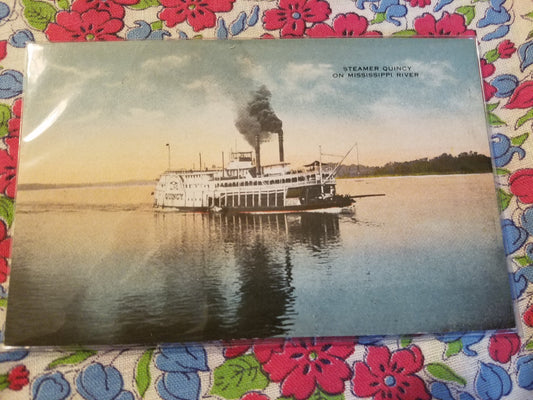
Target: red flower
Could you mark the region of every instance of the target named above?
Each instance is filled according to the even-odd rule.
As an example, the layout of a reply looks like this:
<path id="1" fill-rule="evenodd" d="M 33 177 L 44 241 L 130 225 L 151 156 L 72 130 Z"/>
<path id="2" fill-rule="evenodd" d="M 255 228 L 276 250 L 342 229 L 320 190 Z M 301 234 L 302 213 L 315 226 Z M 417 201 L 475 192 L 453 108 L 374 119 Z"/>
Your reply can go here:
<path id="1" fill-rule="evenodd" d="M 278 8 L 265 11 L 263 18 L 264 28 L 270 30 L 281 29 L 281 36 L 295 36 L 299 37 L 303 35 L 305 31 L 307 22 L 314 23 L 321 22 L 327 19 L 331 12 L 329 5 L 326 1 L 318 0 L 280 0 Z"/>
<path id="2" fill-rule="evenodd" d="M 19 391 L 25 386 L 29 384 L 29 372 L 26 367 L 27 366 L 22 365 L 18 365 L 9 371 L 7 378 L 7 380 L 9 383 L 9 389 Z"/>
<path id="3" fill-rule="evenodd" d="M 2 257 L 0 257 L 0 283 L 5 283 L 7 280 L 8 274 L 9 276 L 10 269 L 6 258 Z"/>
<path id="4" fill-rule="evenodd" d="M 241 400 L 270 400 L 269 397 L 261 393 L 257 392 L 248 392 L 250 393 L 246 393 L 242 398 L 241 396 Z"/>
<path id="5" fill-rule="evenodd" d="M 275 382 L 281 382 L 281 392 L 284 397 L 293 397 L 297 400 L 309 399 L 318 386 L 325 392 L 331 394 L 341 394 L 344 390 L 344 382 L 350 378 L 351 372 L 345 361 L 354 351 L 354 344 L 331 344 L 319 339 L 313 340 L 308 339 L 295 341 L 287 341 L 281 352 L 273 352 L 269 360 L 263 364 L 263 370 L 269 374 L 271 380 Z"/>
<path id="6" fill-rule="evenodd" d="M 524 312 L 523 319 L 524 322 L 527 326 L 532 327 L 533 327 L 533 305 L 532 305 Z"/>
<path id="7" fill-rule="evenodd" d="M 56 23 L 50 23 L 46 28 L 45 33 L 50 41 L 60 42 L 65 41 L 104 41 L 123 40 L 116 35 L 124 26 L 122 19 L 114 18 L 108 11 L 98 11 L 93 8 L 83 13 L 75 11 L 63 11 L 58 13 L 56 19 Z"/>
<path id="8" fill-rule="evenodd" d="M 0 61 L 4 59 L 6 57 L 7 53 L 7 40 L 2 40 L 4 41 L 0 41 Z"/>
<path id="9" fill-rule="evenodd" d="M 365 356 L 365 362 L 356 362 L 354 366 L 353 389 L 354 394 L 359 397 L 370 397 L 381 400 L 391 399 L 406 400 L 416 399 L 421 400 L 430 400 L 431 396 L 426 387 L 423 380 L 415 374 L 423 368 L 424 359 L 420 349 L 416 346 L 391 352 L 387 347 L 369 347 Z"/>
<path id="10" fill-rule="evenodd" d="M 467 29 L 465 24 L 465 20 L 462 15 L 455 13 L 450 15 L 448 12 L 444 12 L 441 18 L 436 22 L 434 15 L 427 13 L 423 14 L 423 16 L 416 18 L 414 22 L 414 27 L 418 35 L 423 36 L 475 36 L 475 31 Z"/>
<path id="11" fill-rule="evenodd" d="M 508 102 L 505 106 L 505 108 L 512 109 L 520 109 L 529 108 L 533 106 L 533 81 L 525 81 L 516 88 Z"/>
<path id="12" fill-rule="evenodd" d="M 520 338 L 516 333 L 511 333 L 495 332 L 491 337 L 489 343 L 489 354 L 491 358 L 495 361 L 502 363 L 508 363 L 513 355 L 517 354 L 520 348 L 521 343 Z"/>
<path id="13" fill-rule="evenodd" d="M 492 85 L 485 80 L 484 79 L 490 76 L 495 72 L 495 68 L 493 64 L 489 63 L 484 59 L 482 58 L 480 61 L 481 74 L 483 79 L 483 84 L 484 95 L 485 101 L 487 101 L 492 98 L 497 91 L 497 89 Z"/>
<path id="14" fill-rule="evenodd" d="M 413 7 L 417 6 L 422 8 L 426 6 L 431 4 L 431 0 L 407 0 L 405 1 L 409 2 L 412 7 Z"/>
<path id="15" fill-rule="evenodd" d="M 113 18 L 121 19 L 125 16 L 125 11 L 123 5 L 132 5 L 138 3 L 139 0 L 77 0 L 72 3 L 71 11 L 75 11 L 81 14 L 91 9 L 94 9 L 98 11 L 105 11 L 109 13 Z"/>
<path id="16" fill-rule="evenodd" d="M 339 14 L 333 21 L 333 27 L 325 23 L 316 24 L 311 28 L 306 31 L 306 34 L 311 37 L 347 37 L 370 36 L 381 36 L 381 33 L 376 31 L 367 31 L 368 25 L 367 19 L 354 13 L 348 13 L 346 14 Z"/>
<path id="17" fill-rule="evenodd" d="M 160 0 L 164 8 L 159 14 L 159 18 L 164 21 L 168 27 L 172 27 L 186 20 L 196 33 L 205 28 L 210 28 L 215 26 L 216 22 L 215 12 L 225 12 L 232 11 L 234 0 Z"/>
<path id="18" fill-rule="evenodd" d="M 510 190 L 513 194 L 517 196 L 522 203 L 529 204 L 533 204 L 533 169 L 531 168 L 519 170 L 512 174 L 509 179 Z"/>
<path id="19" fill-rule="evenodd" d="M 7 150 L 0 150 L 0 193 L 4 194 L 11 198 L 15 198 L 16 188 L 16 172 L 17 162 L 16 157 L 11 157 Z"/>
<path id="20" fill-rule="evenodd" d="M 509 58 L 516 52 L 516 49 L 514 43 L 509 40 L 504 40 L 498 45 L 497 49 L 498 55 L 499 53 L 500 58 L 504 59 Z"/>
<path id="21" fill-rule="evenodd" d="M 223 354 L 225 358 L 234 358 L 244 354 L 251 348 L 252 348 L 257 359 L 261 364 L 266 363 L 274 352 L 282 352 L 284 341 L 283 339 L 255 339 L 252 344 L 248 341 L 236 340 L 225 343 Z"/>

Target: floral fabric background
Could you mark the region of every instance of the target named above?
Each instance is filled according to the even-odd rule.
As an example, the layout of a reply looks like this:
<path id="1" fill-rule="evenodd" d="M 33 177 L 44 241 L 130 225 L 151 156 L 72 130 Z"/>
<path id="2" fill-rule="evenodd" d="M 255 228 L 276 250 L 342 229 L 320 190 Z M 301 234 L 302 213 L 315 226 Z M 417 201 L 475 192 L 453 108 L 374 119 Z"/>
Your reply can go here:
<path id="1" fill-rule="evenodd" d="M 52 400 L 71 399 L 101 400 L 164 399 L 196 400 L 202 398 L 258 400 L 290 399 L 339 400 L 345 398 L 470 400 L 533 399 L 533 168 L 533 140 L 530 135 L 533 119 L 533 1 L 525 0 L 283 0 L 276 1 L 243 0 L 1 0 L 0 7 L 0 320 L 3 327 L 7 303 L 18 143 L 21 116 L 24 49 L 28 42 L 118 40 L 306 38 L 339 36 L 476 36 L 480 46 L 481 66 L 501 213 L 504 238 L 519 327 L 517 331 L 462 333 L 408 337 L 369 337 L 334 339 L 321 338 L 313 339 L 158 346 L 154 348 L 119 348 L 104 350 L 76 349 L 49 351 L 0 349 L 0 398 Z"/>

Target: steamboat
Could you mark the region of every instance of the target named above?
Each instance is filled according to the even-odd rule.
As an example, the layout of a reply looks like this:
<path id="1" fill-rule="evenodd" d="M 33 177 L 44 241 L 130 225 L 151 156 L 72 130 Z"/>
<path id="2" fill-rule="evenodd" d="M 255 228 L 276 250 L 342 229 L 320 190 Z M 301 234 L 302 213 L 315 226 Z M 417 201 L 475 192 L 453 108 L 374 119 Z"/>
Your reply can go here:
<path id="1" fill-rule="evenodd" d="M 181 170 L 167 170 L 160 176 L 154 194 L 154 206 L 163 209 L 175 209 L 181 211 L 245 213 L 294 212 L 314 211 L 331 212 L 348 212 L 354 202 L 353 197 L 337 194 L 335 177 L 340 165 L 349 153 L 349 151 L 337 165 L 323 164 L 321 159 L 298 169 L 292 169 L 290 164 L 284 161 L 283 136 L 281 131 L 278 135 L 279 143 L 279 163 L 268 165 L 261 165 L 260 148 L 260 139 L 257 135 L 255 149 L 255 160 L 253 151 L 243 152 L 232 152 L 228 164 L 217 169 Z"/>

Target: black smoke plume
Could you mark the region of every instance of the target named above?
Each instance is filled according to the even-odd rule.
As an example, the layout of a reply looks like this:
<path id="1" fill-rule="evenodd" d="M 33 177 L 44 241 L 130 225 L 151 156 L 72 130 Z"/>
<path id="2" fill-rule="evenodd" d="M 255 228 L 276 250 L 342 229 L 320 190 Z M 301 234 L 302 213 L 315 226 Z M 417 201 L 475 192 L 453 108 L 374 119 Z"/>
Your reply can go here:
<path id="1" fill-rule="evenodd" d="M 239 110 L 235 124 L 237 128 L 251 146 L 255 147 L 258 135 L 261 143 L 269 140 L 272 133 L 282 134 L 282 121 L 277 117 L 270 104 L 270 100 L 272 95 L 270 91 L 263 85 L 256 91 L 251 94 L 251 98 L 246 105 Z"/>

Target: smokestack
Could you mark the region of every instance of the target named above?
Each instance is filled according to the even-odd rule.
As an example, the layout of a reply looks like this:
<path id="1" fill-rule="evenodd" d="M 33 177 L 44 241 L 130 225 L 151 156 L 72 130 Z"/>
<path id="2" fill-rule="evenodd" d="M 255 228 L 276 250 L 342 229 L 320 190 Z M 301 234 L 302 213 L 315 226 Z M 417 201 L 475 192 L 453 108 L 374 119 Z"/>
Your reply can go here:
<path id="1" fill-rule="evenodd" d="M 280 129 L 280 130 L 278 133 L 279 152 L 279 158 L 280 162 L 284 162 L 284 154 L 283 135 L 283 130 Z"/>
<path id="2" fill-rule="evenodd" d="M 259 134 L 257 134 L 256 137 L 256 143 L 255 147 L 256 157 L 256 171 L 258 176 L 262 175 L 261 174 L 261 169 L 260 150 L 260 141 L 261 139 Z"/>

